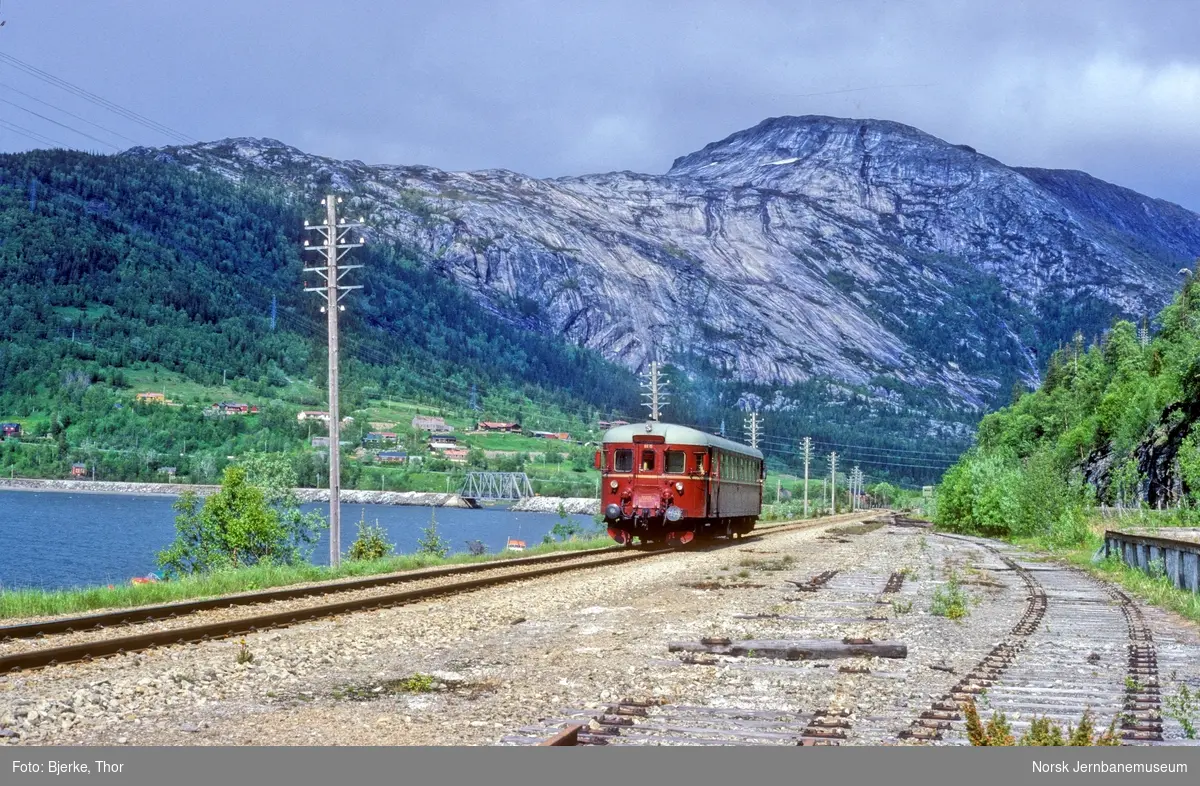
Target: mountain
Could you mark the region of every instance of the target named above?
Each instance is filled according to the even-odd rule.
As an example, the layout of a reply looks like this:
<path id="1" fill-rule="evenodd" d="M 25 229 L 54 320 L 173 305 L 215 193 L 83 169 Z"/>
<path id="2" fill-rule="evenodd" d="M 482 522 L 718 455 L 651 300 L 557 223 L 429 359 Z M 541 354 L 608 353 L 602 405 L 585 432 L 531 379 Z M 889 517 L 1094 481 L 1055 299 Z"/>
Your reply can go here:
<path id="1" fill-rule="evenodd" d="M 772 118 L 680 158 L 662 175 L 621 172 L 541 180 L 505 170 L 448 172 L 425 166 L 370 165 L 309 155 L 270 139 L 244 139 L 128 152 L 245 182 L 280 185 L 313 202 L 328 187 L 350 195 L 351 210 L 364 214 L 372 240 L 386 240 L 463 287 L 495 314 L 546 334 L 560 335 L 637 371 L 655 357 L 681 368 L 693 418 L 713 417 L 734 405 L 761 406 L 799 422 L 775 429 L 789 436 L 808 433 L 830 418 L 860 427 L 858 439 L 881 445 L 913 434 L 962 444 L 981 413 L 1007 401 L 1014 385 L 1035 386 L 1050 351 L 1076 334 L 1098 335 L 1118 316 L 1141 318 L 1165 305 L 1182 265 L 1200 255 L 1200 215 L 1075 172 L 1014 168 L 964 146 L 894 122 L 809 116 Z M 898 432 L 880 442 L 871 434 L 882 426 Z"/>

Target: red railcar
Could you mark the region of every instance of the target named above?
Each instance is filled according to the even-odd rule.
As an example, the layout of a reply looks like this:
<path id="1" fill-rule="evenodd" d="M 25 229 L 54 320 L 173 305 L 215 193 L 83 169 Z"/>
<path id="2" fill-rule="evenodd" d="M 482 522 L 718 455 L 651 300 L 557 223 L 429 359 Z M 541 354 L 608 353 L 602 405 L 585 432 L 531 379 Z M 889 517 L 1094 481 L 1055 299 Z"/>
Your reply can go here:
<path id="1" fill-rule="evenodd" d="M 595 461 L 602 474 L 601 505 L 611 536 L 619 543 L 628 544 L 636 537 L 642 543 L 684 544 L 697 537 L 741 535 L 752 531 L 762 508 L 764 468 L 762 452 L 750 447 L 685 426 L 653 422 L 619 426 L 606 431 Z"/>

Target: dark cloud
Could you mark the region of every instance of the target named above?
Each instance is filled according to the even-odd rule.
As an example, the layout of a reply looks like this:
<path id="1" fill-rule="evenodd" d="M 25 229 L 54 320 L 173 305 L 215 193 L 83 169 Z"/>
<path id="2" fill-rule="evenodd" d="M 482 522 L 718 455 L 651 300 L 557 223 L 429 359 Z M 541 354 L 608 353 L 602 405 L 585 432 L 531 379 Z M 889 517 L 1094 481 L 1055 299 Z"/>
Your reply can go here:
<path id="1" fill-rule="evenodd" d="M 71 0 L 5 0 L 0 49 L 194 137 L 271 136 L 315 153 L 374 162 L 429 164 L 449 169 L 501 167 L 543 176 L 623 169 L 662 173 L 674 158 L 773 115 L 814 113 L 897 120 L 1017 165 L 1084 169 L 1099 177 L 1200 210 L 1197 155 L 1200 121 L 1200 27 L 1193 3 L 1057 2 L 995 4 L 890 2 L 801 2 L 647 3 L 477 2 L 399 3 L 233 0 L 181 3 L 146 0 L 86 4 Z M 151 145 L 169 141 L 1 65 L 0 81 Z M 0 103 L 0 118 L 83 148 L 95 143 Z M 0 147 L 19 150 L 31 143 L 0 128 Z M 0 98 L 39 107 L 0 88 Z M 93 133 L 75 119 L 53 116 Z"/>

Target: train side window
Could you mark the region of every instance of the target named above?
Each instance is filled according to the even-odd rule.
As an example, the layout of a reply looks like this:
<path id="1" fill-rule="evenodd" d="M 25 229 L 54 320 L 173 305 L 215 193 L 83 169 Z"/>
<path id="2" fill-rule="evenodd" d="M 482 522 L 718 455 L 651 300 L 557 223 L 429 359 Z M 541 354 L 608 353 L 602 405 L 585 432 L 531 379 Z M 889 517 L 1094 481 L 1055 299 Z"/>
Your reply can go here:
<path id="1" fill-rule="evenodd" d="M 619 449 L 614 451 L 614 471 L 619 472 L 632 472 L 633 468 L 633 451 L 630 449 Z"/>
<path id="2" fill-rule="evenodd" d="M 668 450 L 665 454 L 665 472 L 672 474 L 684 474 L 686 467 L 686 453 L 682 451 L 674 451 Z"/>
<path id="3" fill-rule="evenodd" d="M 641 471 L 646 472 L 652 472 L 655 467 L 655 454 L 653 449 L 643 449 L 641 461 Z"/>
<path id="4" fill-rule="evenodd" d="M 695 464 L 695 471 L 700 474 L 704 474 L 705 470 L 705 453 L 699 452 L 694 454 Z"/>

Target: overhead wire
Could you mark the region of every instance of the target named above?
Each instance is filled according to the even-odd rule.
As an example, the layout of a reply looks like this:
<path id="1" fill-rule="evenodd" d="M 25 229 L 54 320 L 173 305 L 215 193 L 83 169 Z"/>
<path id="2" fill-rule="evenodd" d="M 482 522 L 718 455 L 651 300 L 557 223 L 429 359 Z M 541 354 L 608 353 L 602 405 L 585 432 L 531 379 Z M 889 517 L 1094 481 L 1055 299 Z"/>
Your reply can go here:
<path id="1" fill-rule="evenodd" d="M 27 113 L 80 135 L 118 151 L 118 146 L 80 130 L 22 106 L 16 103 L 0 97 L 0 103 L 7 104 Z"/>
<path id="2" fill-rule="evenodd" d="M 84 117 L 21 90 L 6 83 L 0 82 L 0 87 L 22 96 L 37 103 L 48 107 L 78 120 L 100 130 L 133 144 L 138 145 L 137 141 L 114 130 L 94 122 Z"/>
<path id="3" fill-rule="evenodd" d="M 48 137 L 40 133 L 11 122 L 6 120 L 0 119 L 0 125 L 20 135 L 42 144 L 46 144 L 63 148 L 68 148 L 69 146 Z"/>
<path id="4" fill-rule="evenodd" d="M 63 79 L 8 54 L 0 51 L 0 62 L 11 66 L 31 76 L 92 103 L 156 132 L 187 144 L 193 144 L 198 141 L 164 124 L 158 122 Z"/>

